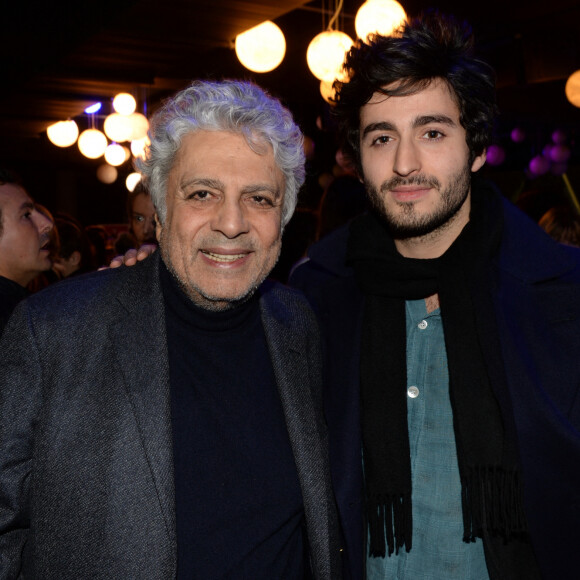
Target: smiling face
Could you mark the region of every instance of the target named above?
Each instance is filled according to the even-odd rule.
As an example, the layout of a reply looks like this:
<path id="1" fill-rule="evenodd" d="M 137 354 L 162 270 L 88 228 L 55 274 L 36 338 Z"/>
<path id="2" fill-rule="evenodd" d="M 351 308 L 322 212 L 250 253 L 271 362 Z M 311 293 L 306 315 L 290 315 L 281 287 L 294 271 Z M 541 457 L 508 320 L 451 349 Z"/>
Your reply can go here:
<path id="1" fill-rule="evenodd" d="M 377 92 L 360 111 L 360 138 L 361 161 L 366 188 L 373 206 L 388 223 L 398 249 L 404 255 L 419 257 L 436 257 L 445 252 L 469 220 L 471 171 L 477 171 L 485 161 L 485 153 L 476 157 L 470 166 L 465 129 L 461 126 L 459 109 L 446 84 L 440 80 L 434 80 L 426 88 L 409 95 L 388 97 Z M 427 255 L 414 255 L 419 246 L 421 254 Z"/>
<path id="2" fill-rule="evenodd" d="M 222 310 L 248 298 L 265 279 L 277 261 L 281 245 L 281 218 L 284 190 L 284 178 L 275 163 L 271 146 L 264 144 L 262 155 L 253 151 L 242 135 L 224 131 L 199 131 L 185 136 L 174 165 L 170 172 L 167 187 L 167 213 L 165 224 L 157 224 L 157 233 L 164 262 L 188 295 L 197 305 L 210 310 Z"/>
<path id="3" fill-rule="evenodd" d="M 38 274 L 51 268 L 51 262 L 48 249 L 42 249 L 48 244 L 53 226 L 52 222 L 42 214 L 36 210 L 33 202 L 24 190 L 16 184 L 5 184 L 0 186 L 0 207 L 2 211 L 2 232 L 0 236 L 0 275 L 10 279 L 25 287 Z"/>

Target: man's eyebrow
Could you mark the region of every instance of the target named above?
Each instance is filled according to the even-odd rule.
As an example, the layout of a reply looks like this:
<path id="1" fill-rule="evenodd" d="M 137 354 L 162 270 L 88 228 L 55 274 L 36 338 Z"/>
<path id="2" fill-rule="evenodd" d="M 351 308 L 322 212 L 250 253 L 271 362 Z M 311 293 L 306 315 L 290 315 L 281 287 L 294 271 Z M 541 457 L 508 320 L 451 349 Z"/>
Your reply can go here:
<path id="1" fill-rule="evenodd" d="M 225 186 L 224 186 L 223 182 L 217 179 L 209 178 L 194 178 L 183 182 L 181 185 L 182 188 L 194 186 L 198 186 L 207 187 L 220 190 L 223 190 Z"/>
<path id="2" fill-rule="evenodd" d="M 21 210 L 26 209 L 34 210 L 35 208 L 35 207 L 34 203 L 30 201 L 27 201 L 22 203 L 19 209 Z"/>
<path id="3" fill-rule="evenodd" d="M 430 124 L 435 123 L 442 124 L 453 127 L 458 126 L 449 116 L 441 114 L 442 115 L 426 115 L 418 117 L 414 120 L 413 125 L 414 128 L 421 127 Z"/>
<path id="4" fill-rule="evenodd" d="M 255 184 L 249 185 L 243 188 L 243 193 L 248 194 L 257 193 L 266 191 L 272 194 L 277 198 L 281 197 L 281 192 L 279 187 L 274 186 L 267 184 L 263 184 L 257 183 L 259 184 Z"/>
<path id="5" fill-rule="evenodd" d="M 374 131 L 390 131 L 395 129 L 395 125 L 385 121 L 380 122 L 372 123 L 364 128 L 362 135 L 363 139 L 368 134 Z"/>

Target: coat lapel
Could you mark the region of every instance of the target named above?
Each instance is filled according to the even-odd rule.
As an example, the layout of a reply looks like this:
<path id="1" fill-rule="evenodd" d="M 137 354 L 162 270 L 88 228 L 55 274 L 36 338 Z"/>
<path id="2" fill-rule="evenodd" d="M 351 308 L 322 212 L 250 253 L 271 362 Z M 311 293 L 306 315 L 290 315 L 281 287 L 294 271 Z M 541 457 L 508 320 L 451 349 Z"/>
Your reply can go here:
<path id="1" fill-rule="evenodd" d="M 176 534 L 170 398 L 167 344 L 163 300 L 159 282 L 159 256 L 156 255 L 134 269 L 117 298 L 122 307 L 122 313 L 111 331 L 115 354 L 133 412 L 141 440 L 155 485 L 160 506 L 165 522 L 170 544 L 176 546 Z"/>
<path id="2" fill-rule="evenodd" d="M 338 525 L 330 479 L 327 430 L 323 418 L 320 340 L 313 314 L 296 295 L 292 301 L 283 300 L 288 291 L 274 288 L 263 291 L 261 299 L 262 319 L 278 389 L 300 482 L 302 492 L 312 566 L 316 579 L 328 578 L 337 579 L 341 577 L 339 552 Z"/>

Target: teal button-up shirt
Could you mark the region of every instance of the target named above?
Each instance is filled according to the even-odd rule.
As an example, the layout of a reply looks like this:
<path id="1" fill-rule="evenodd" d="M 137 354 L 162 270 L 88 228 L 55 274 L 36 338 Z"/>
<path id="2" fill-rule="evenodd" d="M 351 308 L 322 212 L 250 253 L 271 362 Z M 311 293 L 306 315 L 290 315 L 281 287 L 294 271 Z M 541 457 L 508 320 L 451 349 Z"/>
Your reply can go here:
<path id="1" fill-rule="evenodd" d="M 442 321 L 439 309 L 427 314 L 424 300 L 406 301 L 407 361 L 407 396 L 408 424 L 411 458 L 413 517 L 413 543 L 411 551 L 401 550 L 398 555 L 384 558 L 367 557 L 367 576 L 369 580 L 489 580 L 484 554 L 482 540 L 468 544 L 462 541 L 463 531 L 460 481 L 449 391 L 449 379 Z"/>

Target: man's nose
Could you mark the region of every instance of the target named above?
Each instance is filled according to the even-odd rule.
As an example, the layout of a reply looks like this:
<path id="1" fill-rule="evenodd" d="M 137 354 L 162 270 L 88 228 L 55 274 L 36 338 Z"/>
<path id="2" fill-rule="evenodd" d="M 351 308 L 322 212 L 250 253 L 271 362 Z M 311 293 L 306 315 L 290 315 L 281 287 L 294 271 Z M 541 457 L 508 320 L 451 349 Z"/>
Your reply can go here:
<path id="1" fill-rule="evenodd" d="M 416 145 L 412 138 L 401 138 L 398 143 L 395 155 L 393 170 L 396 174 L 403 176 L 408 176 L 420 169 L 420 160 Z"/>
<path id="2" fill-rule="evenodd" d="M 216 207 L 215 213 L 211 222 L 211 226 L 214 231 L 218 231 L 224 234 L 228 238 L 232 239 L 243 233 L 247 233 L 248 229 L 248 223 L 242 202 L 238 200 L 226 200 Z"/>
<path id="3" fill-rule="evenodd" d="M 44 215 L 35 209 L 33 212 L 33 220 L 39 234 L 47 234 L 53 229 L 54 225 L 52 221 Z"/>

